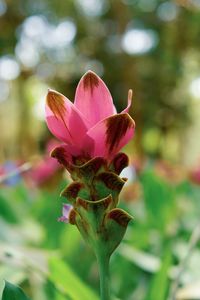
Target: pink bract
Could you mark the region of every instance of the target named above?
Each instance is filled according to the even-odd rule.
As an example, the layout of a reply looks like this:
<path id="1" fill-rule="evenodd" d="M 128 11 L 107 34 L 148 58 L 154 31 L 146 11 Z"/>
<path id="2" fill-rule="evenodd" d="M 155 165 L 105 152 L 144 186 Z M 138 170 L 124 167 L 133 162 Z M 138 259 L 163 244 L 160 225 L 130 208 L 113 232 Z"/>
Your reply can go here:
<path id="1" fill-rule="evenodd" d="M 54 153 L 60 161 L 64 160 L 70 163 L 76 161 L 76 158 L 87 160 L 98 156 L 103 157 L 109 160 L 113 158 L 120 150 L 123 146 L 127 144 L 134 134 L 135 123 L 128 113 L 128 110 L 131 104 L 132 90 L 128 94 L 128 105 L 125 110 L 118 114 L 113 103 L 112 97 L 105 83 L 92 71 L 88 71 L 81 79 L 77 87 L 76 91 L 74 104 L 63 95 L 53 90 L 48 90 L 46 105 L 46 118 L 48 127 L 52 134 L 62 141 L 64 144 L 54 150 Z"/>

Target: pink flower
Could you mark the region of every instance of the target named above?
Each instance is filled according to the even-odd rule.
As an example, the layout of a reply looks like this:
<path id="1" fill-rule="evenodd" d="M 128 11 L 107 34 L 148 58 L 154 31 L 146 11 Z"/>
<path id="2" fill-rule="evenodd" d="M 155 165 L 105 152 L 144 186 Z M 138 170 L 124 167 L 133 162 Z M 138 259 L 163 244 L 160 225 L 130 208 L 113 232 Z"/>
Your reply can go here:
<path id="1" fill-rule="evenodd" d="M 26 175 L 25 178 L 27 179 L 28 183 L 33 185 L 34 186 L 39 186 L 43 184 L 53 177 L 61 168 L 60 164 L 54 159 L 51 157 L 49 157 L 49 152 L 51 151 L 60 144 L 55 139 L 51 139 L 47 144 L 45 154 L 42 159 L 37 160 L 35 163 L 33 163 L 32 167 Z"/>
<path id="2" fill-rule="evenodd" d="M 128 104 L 127 108 L 118 114 L 113 103 L 112 97 L 108 89 L 102 80 L 92 71 L 88 71 L 81 79 L 77 87 L 76 91 L 74 104 L 67 99 L 64 95 L 52 90 L 48 90 L 46 105 L 46 116 L 47 124 L 52 134 L 65 143 L 53 150 L 53 156 L 57 157 L 59 161 L 65 164 L 72 162 L 76 163 L 77 159 L 83 160 L 87 160 L 98 156 L 103 157 L 109 160 L 113 158 L 123 146 L 127 144 L 134 134 L 135 123 L 128 113 L 127 113 L 131 104 L 132 93 L 131 89 L 128 94 Z"/>
<path id="3" fill-rule="evenodd" d="M 194 169 L 189 173 L 189 178 L 190 178 L 192 182 L 198 185 L 200 185 L 200 167 L 198 167 Z"/>
<path id="4" fill-rule="evenodd" d="M 30 172 L 30 176 L 35 186 L 39 186 L 46 182 L 48 180 L 55 175 L 55 174 L 60 168 L 60 166 L 56 160 L 48 156 L 49 157 L 44 157 L 44 159 L 40 161 L 35 165 L 34 165 L 32 170 Z"/>

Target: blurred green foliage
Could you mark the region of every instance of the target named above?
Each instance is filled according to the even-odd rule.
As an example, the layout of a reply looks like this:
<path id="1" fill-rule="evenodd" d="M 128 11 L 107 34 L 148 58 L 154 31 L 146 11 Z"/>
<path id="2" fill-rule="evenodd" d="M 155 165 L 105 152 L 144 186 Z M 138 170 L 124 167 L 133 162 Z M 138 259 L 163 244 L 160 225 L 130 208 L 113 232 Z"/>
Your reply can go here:
<path id="1" fill-rule="evenodd" d="M 5 284 L 4 292 L 3 290 L 2 300 L 18 299 L 19 300 L 29 300 L 25 295 L 22 290 L 18 287 L 11 284 L 7 282 Z"/>
<path id="2" fill-rule="evenodd" d="M 45 300 L 49 299 L 56 300 L 71 299 L 75 300 L 86 299 L 98 299 L 99 287 L 97 264 L 93 253 L 84 242 L 75 226 L 60 223 L 56 221 L 60 215 L 62 199 L 58 195 L 64 184 L 64 182 L 51 193 L 45 189 L 31 191 L 23 183 L 13 187 L 2 187 L 0 194 L 1 199 L 0 204 L 1 210 L 0 224 L 1 228 L 0 235 L 0 284 L 3 289 L 3 279 L 21 286 L 32 300 Z M 199 201 L 200 189 L 185 180 L 175 184 L 168 182 L 154 171 L 152 167 L 148 167 L 140 175 L 137 180 L 141 187 L 140 197 L 129 202 L 121 201 L 120 205 L 135 216 L 135 220 L 131 222 L 124 240 L 114 255 L 111 261 L 111 287 L 113 298 L 126 300 L 162 300 L 167 299 L 176 273 L 177 266 L 187 252 L 189 237 L 199 222 Z M 181 277 L 181 284 L 185 285 L 192 281 L 198 280 L 199 268 L 199 248 L 196 248 L 193 260 L 189 260 Z"/>

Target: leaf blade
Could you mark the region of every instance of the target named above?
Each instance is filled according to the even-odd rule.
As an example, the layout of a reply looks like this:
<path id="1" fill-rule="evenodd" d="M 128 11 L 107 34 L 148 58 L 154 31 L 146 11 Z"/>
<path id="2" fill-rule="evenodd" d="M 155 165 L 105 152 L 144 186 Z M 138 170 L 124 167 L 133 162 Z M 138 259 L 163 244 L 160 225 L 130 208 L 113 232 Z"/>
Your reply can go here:
<path id="1" fill-rule="evenodd" d="M 30 298 L 28 298 L 20 287 L 12 284 L 6 281 L 5 284 L 4 290 L 3 291 L 2 300 L 30 300 Z"/>

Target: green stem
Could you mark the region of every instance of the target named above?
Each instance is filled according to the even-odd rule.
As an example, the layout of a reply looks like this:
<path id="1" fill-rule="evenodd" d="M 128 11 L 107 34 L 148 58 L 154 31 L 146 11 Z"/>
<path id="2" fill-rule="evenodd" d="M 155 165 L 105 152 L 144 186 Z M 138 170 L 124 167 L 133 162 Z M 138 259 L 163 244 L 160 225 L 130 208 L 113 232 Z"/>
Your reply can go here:
<path id="1" fill-rule="evenodd" d="M 109 282 L 109 257 L 105 256 L 104 254 L 99 251 L 96 254 L 99 269 L 100 283 L 100 288 L 101 300 L 110 300 Z"/>

